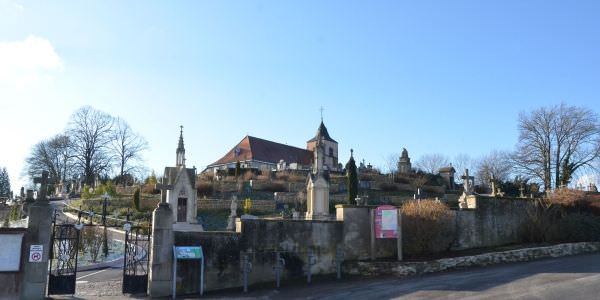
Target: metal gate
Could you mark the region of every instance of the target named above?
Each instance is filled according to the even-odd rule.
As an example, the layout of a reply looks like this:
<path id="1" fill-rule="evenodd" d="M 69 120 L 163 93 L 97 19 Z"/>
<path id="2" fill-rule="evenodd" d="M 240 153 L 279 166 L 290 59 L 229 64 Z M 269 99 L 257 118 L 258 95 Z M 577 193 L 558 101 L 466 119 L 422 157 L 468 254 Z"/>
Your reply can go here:
<path id="1" fill-rule="evenodd" d="M 146 293 L 148 280 L 149 257 L 151 226 L 133 226 L 129 220 L 115 219 L 115 224 L 107 225 L 106 221 L 107 217 L 103 213 L 101 221 L 104 225 L 88 224 L 81 223 L 81 214 L 86 214 L 91 218 L 95 217 L 93 212 L 85 212 L 80 210 L 78 219 L 76 224 L 58 224 L 56 219 L 57 213 L 53 216 L 50 255 L 50 267 L 47 294 L 52 295 L 75 294 L 76 289 L 77 263 L 81 246 L 81 232 L 84 227 L 107 228 L 118 228 L 125 231 L 123 263 L 122 292 L 132 294 Z"/>
<path id="2" fill-rule="evenodd" d="M 75 294 L 77 264 L 79 237 L 79 230 L 72 224 L 57 225 L 54 221 L 50 252 L 51 263 L 50 264 L 50 271 L 48 283 L 48 295 L 69 294 Z"/>
<path id="3" fill-rule="evenodd" d="M 126 233 L 125 236 L 125 245 L 124 258 L 123 273 L 122 292 L 131 294 L 146 293 L 148 282 L 149 259 L 150 239 L 150 227 L 145 227 L 139 226 L 133 227 L 129 226 L 125 226 Z"/>

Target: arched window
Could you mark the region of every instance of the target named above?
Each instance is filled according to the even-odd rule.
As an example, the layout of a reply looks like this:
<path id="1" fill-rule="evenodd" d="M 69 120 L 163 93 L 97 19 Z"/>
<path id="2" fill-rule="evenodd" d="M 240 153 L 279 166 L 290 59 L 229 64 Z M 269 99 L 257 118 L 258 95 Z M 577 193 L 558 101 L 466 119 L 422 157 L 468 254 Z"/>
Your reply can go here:
<path id="1" fill-rule="evenodd" d="M 334 156 L 334 150 L 331 146 L 329 149 L 329 156 L 332 157 Z"/>

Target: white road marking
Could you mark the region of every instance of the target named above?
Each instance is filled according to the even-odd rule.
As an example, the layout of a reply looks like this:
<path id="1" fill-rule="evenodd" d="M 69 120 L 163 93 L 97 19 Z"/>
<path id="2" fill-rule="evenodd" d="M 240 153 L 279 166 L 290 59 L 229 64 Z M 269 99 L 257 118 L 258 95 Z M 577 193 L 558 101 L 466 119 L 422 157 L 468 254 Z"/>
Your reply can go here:
<path id="1" fill-rule="evenodd" d="M 82 276 L 76 279 L 78 280 L 82 279 L 86 277 L 94 275 L 105 271 L 109 269 L 105 269 L 92 273 Z"/>
<path id="2" fill-rule="evenodd" d="M 76 281 L 76 284 L 81 284 L 88 283 L 88 281 Z"/>

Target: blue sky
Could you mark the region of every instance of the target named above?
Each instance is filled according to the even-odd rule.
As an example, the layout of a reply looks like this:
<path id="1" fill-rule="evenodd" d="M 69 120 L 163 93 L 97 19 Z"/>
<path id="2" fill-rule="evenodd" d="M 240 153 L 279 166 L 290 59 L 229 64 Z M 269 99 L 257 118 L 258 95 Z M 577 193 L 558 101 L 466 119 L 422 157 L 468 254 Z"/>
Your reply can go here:
<path id="1" fill-rule="evenodd" d="M 0 166 L 8 166 L 15 191 L 21 184 L 22 163 L 32 145 L 63 130 L 71 113 L 84 104 L 123 118 L 148 140 L 151 149 L 144 154 L 148 166 L 160 173 L 163 167 L 174 164 L 179 125 L 184 125 L 188 164 L 201 168 L 216 160 L 247 134 L 300 147 L 314 135 L 320 121 L 319 107 L 324 106 L 324 119 L 332 137 L 339 142 L 341 161 L 347 161 L 351 147 L 358 158 L 384 168 L 386 157 L 406 147 L 414 160 L 427 153 L 443 153 L 450 157 L 463 153 L 476 157 L 496 149 L 511 150 L 517 141 L 516 120 L 519 112 L 562 102 L 597 109 L 600 90 L 600 1 L 202 1 L 24 1 L 0 0 Z"/>

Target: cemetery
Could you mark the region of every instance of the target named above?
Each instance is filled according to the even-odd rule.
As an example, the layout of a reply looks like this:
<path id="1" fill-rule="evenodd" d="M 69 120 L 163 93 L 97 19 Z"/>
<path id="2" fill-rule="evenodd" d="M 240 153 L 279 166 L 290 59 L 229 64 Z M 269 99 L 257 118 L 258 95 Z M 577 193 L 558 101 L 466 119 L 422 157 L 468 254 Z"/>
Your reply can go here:
<path id="1" fill-rule="evenodd" d="M 46 171 L 35 181 L 41 185 L 39 191 L 22 191 L 19 198 L 26 200 L 11 206 L 4 205 L 0 211 L 11 227 L 17 226 L 15 220 L 25 216 L 26 228 L 0 228 L 0 237 L 4 240 L 15 240 L 14 249 L 2 250 L 0 280 L 7 283 L 0 291 L 0 297 L 20 297 L 26 299 L 41 299 L 47 294 L 74 294 L 76 274 L 88 265 L 118 260 L 123 262 L 122 290 L 124 294 L 147 294 L 151 297 L 200 294 L 226 289 L 247 291 L 257 285 L 283 288 L 291 282 L 311 282 L 326 277 L 395 275 L 401 277 L 460 268 L 596 252 L 600 251 L 600 232 L 588 224 L 597 224 L 599 217 L 593 213 L 598 201 L 598 193 L 560 189 L 542 198 L 539 194 L 528 193 L 522 185 L 517 196 L 507 195 L 497 187 L 492 175 L 488 192 L 478 192 L 473 175 L 466 168 L 460 178 L 462 184 L 455 184 L 455 170 L 452 166 L 441 168 L 437 175 L 419 173 L 412 169 L 408 152 L 404 149 L 398 163 L 398 171 L 393 177 L 382 175 L 364 162 L 356 169 L 353 150 L 346 168 L 336 168 L 334 157 L 325 150 L 333 141 L 322 122 L 315 138 L 310 140 L 311 165 L 303 169 L 270 169 L 242 170 L 239 163 L 224 171 L 216 167 L 199 174 L 195 167 L 187 168 L 182 127 L 180 133 L 174 167 L 166 167 L 163 175 L 138 186 L 116 186 L 109 181 L 100 182 L 92 188 L 85 185 L 55 186 L 53 195 L 46 195 L 51 184 Z M 70 199 L 62 211 L 51 211 L 50 200 Z M 349 180 L 351 167 L 358 170 L 355 183 Z M 16 258 L 11 266 L 7 257 Z"/>

